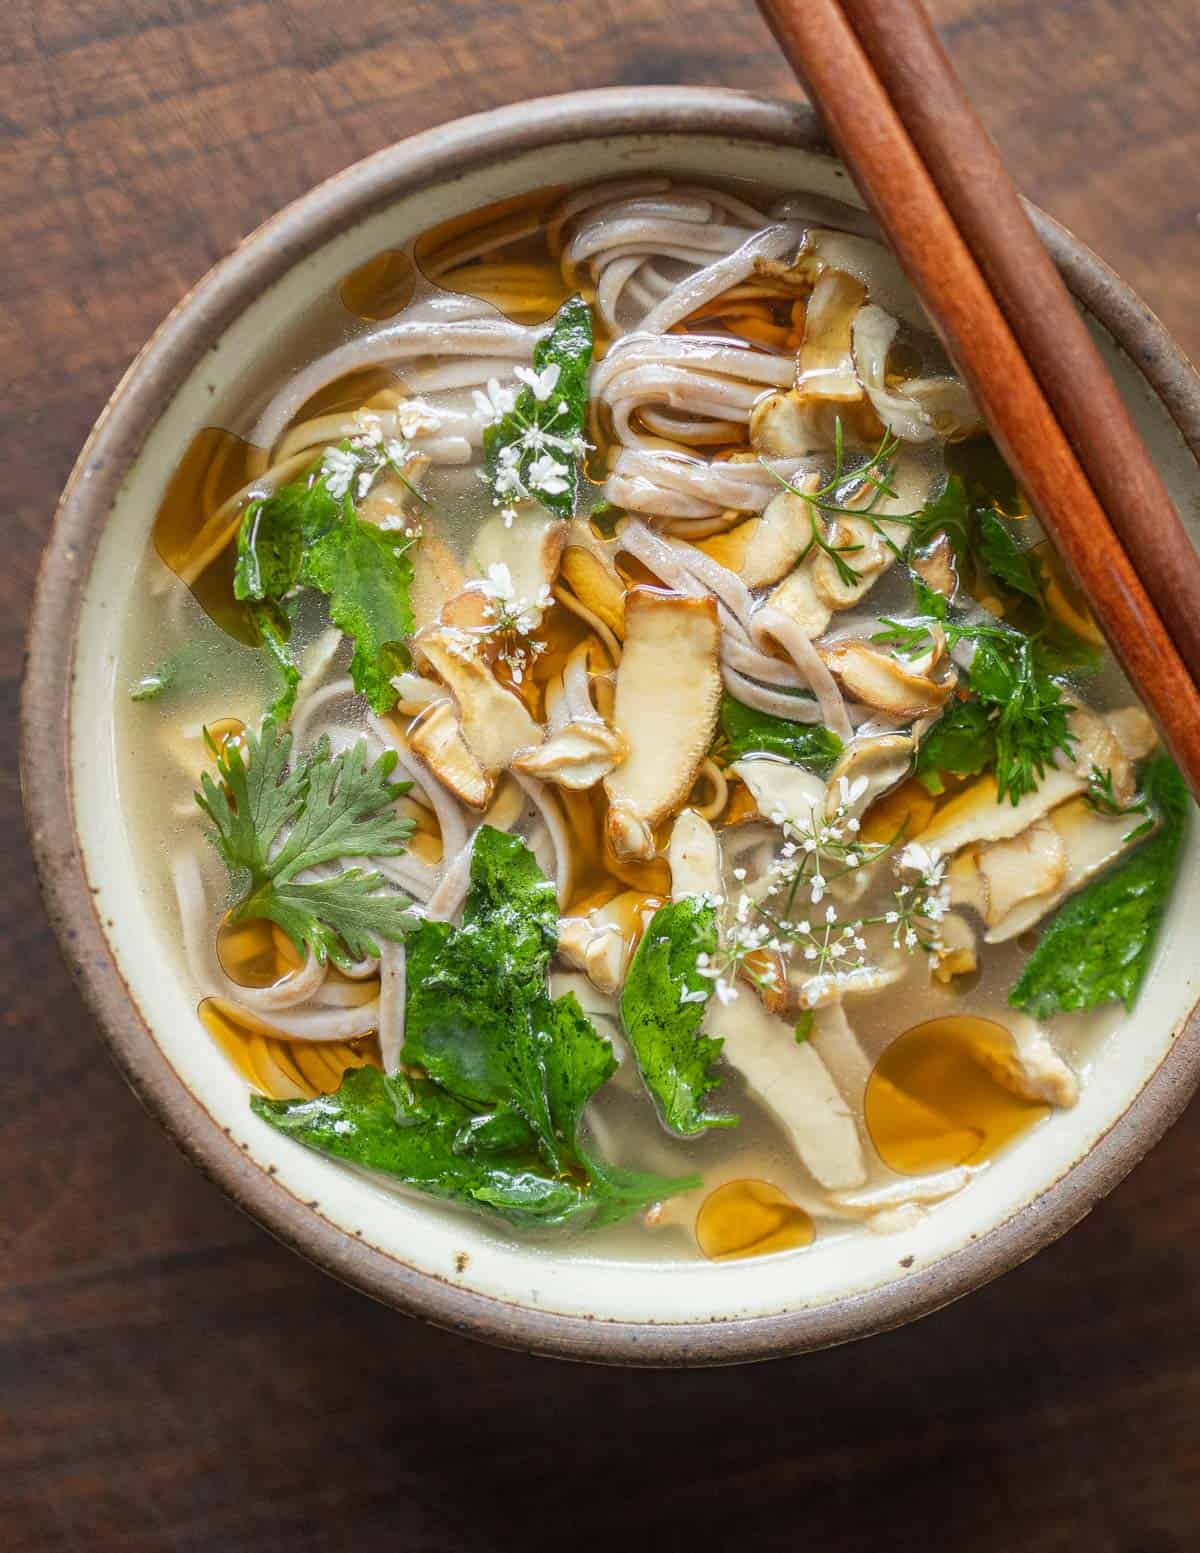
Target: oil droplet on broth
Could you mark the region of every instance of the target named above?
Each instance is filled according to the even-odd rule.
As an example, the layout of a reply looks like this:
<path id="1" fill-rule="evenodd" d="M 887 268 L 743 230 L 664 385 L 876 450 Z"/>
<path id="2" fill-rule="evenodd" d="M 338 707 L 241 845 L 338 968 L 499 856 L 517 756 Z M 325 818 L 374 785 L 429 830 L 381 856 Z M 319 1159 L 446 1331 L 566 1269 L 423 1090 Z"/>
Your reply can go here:
<path id="1" fill-rule="evenodd" d="M 264 919 L 251 919 L 237 922 L 222 921 L 217 934 L 217 956 L 222 969 L 229 978 L 242 986 L 262 988 L 271 986 L 300 968 L 305 962 L 287 936 L 273 923 Z"/>
<path id="2" fill-rule="evenodd" d="M 547 222 L 565 190 L 551 187 L 499 201 L 452 218 L 424 232 L 417 240 L 413 252 L 423 274 L 440 288 L 486 300 L 516 322 L 530 325 L 548 320 L 578 287 L 563 276 L 557 256 L 555 237 Z"/>
<path id="3" fill-rule="evenodd" d="M 972 1015 L 956 1014 L 919 1023 L 898 1036 L 880 1057 L 867 1083 L 864 1110 L 868 1131 L 883 1162 L 900 1174 L 915 1175 L 963 1164 L 977 1164 L 993 1158 L 1000 1149 L 1048 1114 L 1049 1106 L 1021 1098 L 1000 1080 L 1015 1063 L 1011 1034 L 998 1022 Z"/>
<path id="4" fill-rule="evenodd" d="M 233 579 L 236 556 L 232 538 L 240 521 L 240 504 L 231 507 L 232 500 L 254 476 L 256 449 L 249 443 L 222 428 L 206 427 L 196 434 L 171 478 L 157 512 L 153 528 L 153 542 L 160 559 L 187 585 L 204 611 L 227 632 L 247 645 L 256 645 L 260 637 L 249 607 L 234 598 Z"/>
<path id="5" fill-rule="evenodd" d="M 345 276 L 339 287 L 339 296 L 345 309 L 368 321 L 382 321 L 397 315 L 412 299 L 416 284 L 416 269 L 411 259 L 402 251 L 393 249 L 381 252 Z"/>
<path id="6" fill-rule="evenodd" d="M 734 1260 L 800 1248 L 811 1244 L 815 1237 L 815 1227 L 811 1216 L 796 1204 L 779 1188 L 764 1180 L 747 1178 L 728 1182 L 711 1192 L 700 1207 L 695 1224 L 696 1239 L 703 1254 L 711 1260 Z"/>
<path id="7" fill-rule="evenodd" d="M 197 1010 L 206 1029 L 242 1076 L 261 1094 L 274 1099 L 309 1098 L 338 1090 L 346 1071 L 368 1065 L 381 1066 L 377 1042 L 373 1033 L 345 1041 L 291 1041 L 251 1021 L 238 1018 L 213 998 L 205 998 Z"/>

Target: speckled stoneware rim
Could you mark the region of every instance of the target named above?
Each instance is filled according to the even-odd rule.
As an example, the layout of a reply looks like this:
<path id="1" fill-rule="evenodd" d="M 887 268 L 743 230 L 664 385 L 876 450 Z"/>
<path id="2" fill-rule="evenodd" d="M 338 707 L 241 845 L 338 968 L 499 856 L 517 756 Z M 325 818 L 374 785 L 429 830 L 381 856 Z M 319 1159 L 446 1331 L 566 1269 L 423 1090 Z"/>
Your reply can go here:
<path id="1" fill-rule="evenodd" d="M 1200 1017 L 1194 1012 L 1160 1066 L 1116 1123 L 1078 1164 L 1007 1221 L 933 1265 L 883 1287 L 795 1314 L 663 1324 L 587 1319 L 536 1310 L 463 1290 L 361 1243 L 304 1204 L 247 1158 L 185 1088 L 142 1020 L 96 918 L 75 832 L 67 733 L 76 624 L 94 550 L 118 491 L 158 417 L 196 362 L 254 297 L 331 238 L 402 196 L 524 151 L 555 144 L 628 134 L 702 134 L 831 154 L 809 107 L 713 89 L 636 87 L 571 94 L 496 110 L 417 135 L 342 172 L 275 216 L 211 271 L 171 313 L 125 374 L 89 437 L 64 493 L 43 560 L 35 603 L 22 701 L 22 760 L 27 818 L 46 902 L 65 955 L 126 1079 L 187 1155 L 239 1205 L 285 1243 L 337 1277 L 408 1314 L 498 1344 L 540 1354 L 619 1364 L 673 1366 L 733 1363 L 807 1351 L 890 1329 L 939 1308 L 1014 1267 L 1070 1228 L 1113 1188 L 1173 1123 L 1200 1081 Z M 1076 296 L 1132 358 L 1200 460 L 1200 380 L 1153 314 L 1088 250 L 1043 213 L 1033 212 L 1038 229 Z"/>

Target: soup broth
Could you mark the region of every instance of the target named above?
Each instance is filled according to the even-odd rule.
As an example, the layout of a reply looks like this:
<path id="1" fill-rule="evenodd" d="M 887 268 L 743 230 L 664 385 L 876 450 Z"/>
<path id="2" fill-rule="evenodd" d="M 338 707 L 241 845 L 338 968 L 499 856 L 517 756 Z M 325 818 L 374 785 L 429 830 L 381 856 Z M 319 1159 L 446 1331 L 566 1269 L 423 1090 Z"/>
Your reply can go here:
<path id="1" fill-rule="evenodd" d="M 1132 927 L 1119 985 L 1092 961 L 1092 929 L 1147 877 L 1165 902 L 1183 818 L 1178 779 L 890 257 L 853 210 L 813 210 L 768 189 L 695 186 L 650 176 L 578 190 L 548 189 L 455 219 L 360 266 L 281 342 L 232 425 L 200 428 L 167 487 L 140 565 L 147 608 L 127 623 L 116 712 L 124 808 L 197 1006 L 196 1040 L 215 1040 L 264 1121 L 445 1211 L 484 1212 L 500 1232 L 576 1238 L 580 1254 L 726 1259 L 803 1253 L 813 1241 L 907 1228 L 1076 1100 L 1090 1060 L 1149 958 L 1157 917 Z"/>

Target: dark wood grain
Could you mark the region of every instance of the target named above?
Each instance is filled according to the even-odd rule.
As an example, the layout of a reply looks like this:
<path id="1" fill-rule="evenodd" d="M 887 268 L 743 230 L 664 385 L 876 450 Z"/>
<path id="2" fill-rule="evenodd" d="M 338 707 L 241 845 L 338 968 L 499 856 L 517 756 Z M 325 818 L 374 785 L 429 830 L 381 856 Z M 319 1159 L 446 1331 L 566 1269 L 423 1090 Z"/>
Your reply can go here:
<path id="1" fill-rule="evenodd" d="M 1067 1239 L 1003 1281 L 917 1326 L 858 1347 L 776 1365 L 694 1375 L 603 1373 L 497 1353 L 390 1315 L 280 1250 L 186 1165 L 122 1087 L 62 970 L 42 916 L 24 847 L 10 740 L 2 781 L 4 1039 L 0 1059 L 0 1549 L 26 1553 L 318 1553 L 637 1548 L 1010 1553 L 1191 1553 L 1200 1521 L 1200 1330 L 1200 1124 L 1194 1109 L 1132 1178 Z M 0 10 L 0 320 L 7 554 L 0 572 L 0 689 L 14 715 L 23 624 L 42 537 L 77 449 L 120 372 L 159 318 L 223 251 L 311 182 L 403 134 L 455 115 L 543 91 L 617 82 L 684 81 L 792 90 L 750 1 L 636 0 L 627 5 L 420 0 L 9 0 Z M 941 0 L 934 10 L 955 60 L 1023 188 L 1076 230 L 1137 287 L 1192 353 L 1200 352 L 1196 296 L 1200 73 L 1194 0 Z"/>

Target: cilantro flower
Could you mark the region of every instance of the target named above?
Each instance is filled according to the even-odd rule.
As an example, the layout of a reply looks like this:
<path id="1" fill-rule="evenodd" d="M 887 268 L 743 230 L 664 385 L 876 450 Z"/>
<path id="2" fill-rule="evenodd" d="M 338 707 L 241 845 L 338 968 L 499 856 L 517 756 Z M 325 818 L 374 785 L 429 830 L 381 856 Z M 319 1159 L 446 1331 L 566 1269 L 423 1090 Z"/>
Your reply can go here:
<path id="1" fill-rule="evenodd" d="M 546 365 L 540 372 L 531 367 L 518 366 L 513 369 L 518 380 L 530 388 L 536 400 L 540 403 L 546 402 L 557 386 L 561 371 L 561 366 L 557 362 Z"/>
<path id="2" fill-rule="evenodd" d="M 340 501 L 344 499 L 359 472 L 360 461 L 353 451 L 336 446 L 331 446 L 325 450 L 321 466 L 321 473 L 329 494 L 336 500 Z"/>
<path id="3" fill-rule="evenodd" d="M 487 381 L 486 391 L 474 390 L 473 397 L 476 408 L 489 424 L 498 422 L 506 415 L 512 412 L 515 406 L 517 394 L 515 389 L 501 386 L 497 378 L 492 378 Z"/>
<path id="4" fill-rule="evenodd" d="M 534 488 L 548 495 L 561 495 L 570 489 L 569 470 L 549 453 L 543 453 L 530 464 L 527 473 L 529 484 Z"/>

